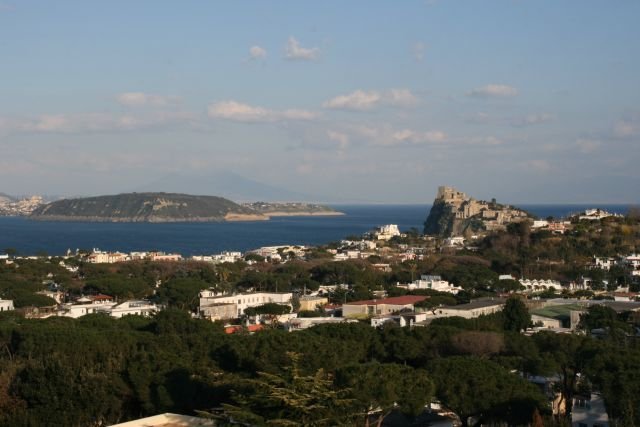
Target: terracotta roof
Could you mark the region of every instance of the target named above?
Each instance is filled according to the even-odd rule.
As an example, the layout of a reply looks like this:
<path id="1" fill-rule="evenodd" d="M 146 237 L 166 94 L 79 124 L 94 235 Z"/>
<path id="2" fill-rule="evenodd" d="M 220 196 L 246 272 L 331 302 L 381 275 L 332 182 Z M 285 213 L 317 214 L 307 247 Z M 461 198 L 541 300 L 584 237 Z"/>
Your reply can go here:
<path id="1" fill-rule="evenodd" d="M 429 298 L 428 296 L 412 295 L 407 295 L 395 297 L 386 298 L 349 302 L 344 305 L 378 305 L 382 304 L 399 305 L 405 305 L 414 304 L 421 301 L 425 300 Z"/>
<path id="2" fill-rule="evenodd" d="M 243 326 L 241 325 L 231 325 L 233 326 L 229 326 L 225 327 L 225 333 L 228 334 L 233 334 L 238 332 L 242 330 Z M 263 325 L 259 324 L 255 325 L 248 325 L 246 328 L 247 331 L 251 333 L 252 332 L 256 332 L 263 329 Z"/>
<path id="3" fill-rule="evenodd" d="M 88 298 L 94 301 L 99 300 L 112 300 L 113 298 L 114 297 L 103 294 L 96 294 L 98 295 L 89 296 Z"/>

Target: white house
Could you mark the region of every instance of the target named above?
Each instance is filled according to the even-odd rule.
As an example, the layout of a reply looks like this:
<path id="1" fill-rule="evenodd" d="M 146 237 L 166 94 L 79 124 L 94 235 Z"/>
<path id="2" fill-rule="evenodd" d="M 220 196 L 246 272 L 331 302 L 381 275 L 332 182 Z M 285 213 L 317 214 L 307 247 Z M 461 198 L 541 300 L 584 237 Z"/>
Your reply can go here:
<path id="1" fill-rule="evenodd" d="M 633 254 L 622 258 L 621 263 L 625 268 L 627 268 L 632 276 L 640 276 L 640 255 L 636 254 Z"/>
<path id="2" fill-rule="evenodd" d="M 94 249 L 92 253 L 86 258 L 89 263 L 113 263 L 127 261 L 128 259 L 128 255 L 118 252 L 106 252 Z"/>
<path id="3" fill-rule="evenodd" d="M 247 308 L 260 306 L 269 303 L 275 303 L 291 306 L 292 293 L 261 292 L 251 293 L 244 293 L 232 295 L 218 296 L 216 292 L 211 290 L 203 290 L 200 293 L 199 312 L 205 317 L 214 320 L 233 318 L 242 316 Z"/>
<path id="4" fill-rule="evenodd" d="M 559 281 L 552 280 L 520 279 L 520 284 L 525 287 L 527 291 L 533 291 L 547 289 L 552 289 L 560 291 L 563 289 Z"/>
<path id="5" fill-rule="evenodd" d="M 390 224 L 381 226 L 373 233 L 377 240 L 383 240 L 387 241 L 396 236 L 400 236 L 401 234 L 399 229 L 396 224 Z"/>
<path id="6" fill-rule="evenodd" d="M 0 312 L 14 310 L 14 307 L 13 300 L 8 300 L 0 299 Z"/>
<path id="7" fill-rule="evenodd" d="M 445 246 L 450 247 L 462 247 L 464 246 L 465 238 L 461 236 L 455 236 L 445 239 L 444 242 Z"/>
<path id="8" fill-rule="evenodd" d="M 160 311 L 161 307 L 148 301 L 142 300 L 131 300 L 109 307 L 107 307 L 103 310 L 98 310 L 98 312 L 103 312 L 113 317 L 118 318 L 128 315 L 150 316 L 158 311 Z"/>
<path id="9" fill-rule="evenodd" d="M 397 287 L 404 288 L 409 290 L 422 289 L 430 289 L 441 292 L 448 292 L 454 294 L 456 294 L 463 289 L 456 286 L 444 280 L 438 275 L 422 275 L 421 278 L 409 284 L 397 284 Z"/>
<path id="10" fill-rule="evenodd" d="M 79 318 L 80 317 L 88 314 L 92 314 L 102 312 L 116 305 L 116 302 L 111 302 L 107 303 L 95 303 L 73 304 L 66 304 L 62 305 L 60 311 L 58 311 L 57 315 L 63 317 Z"/>
<path id="11" fill-rule="evenodd" d="M 590 209 L 586 210 L 579 216 L 579 220 L 598 220 L 612 216 L 622 216 L 620 215 L 611 213 L 598 208 L 594 209 Z"/>
<path id="12" fill-rule="evenodd" d="M 610 257 L 598 257 L 594 256 L 593 259 L 592 268 L 596 268 L 608 271 L 611 267 L 615 265 L 615 259 Z"/>
<path id="13" fill-rule="evenodd" d="M 495 299 L 484 299 L 474 300 L 469 303 L 452 306 L 445 306 L 434 309 L 435 313 L 437 317 L 448 317 L 457 316 L 465 318 L 475 318 L 484 315 L 492 314 L 501 311 L 504 307 L 506 301 L 503 299 Z"/>

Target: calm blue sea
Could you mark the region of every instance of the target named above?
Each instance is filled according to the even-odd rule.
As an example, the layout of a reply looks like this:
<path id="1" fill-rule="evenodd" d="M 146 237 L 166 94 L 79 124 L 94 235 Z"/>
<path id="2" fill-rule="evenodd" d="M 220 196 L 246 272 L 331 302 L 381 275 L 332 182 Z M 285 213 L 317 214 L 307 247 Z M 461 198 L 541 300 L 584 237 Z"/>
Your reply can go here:
<path id="1" fill-rule="evenodd" d="M 402 231 L 414 227 L 421 230 L 431 205 L 336 205 L 335 208 L 345 213 L 345 216 L 327 217 L 290 217 L 274 218 L 269 221 L 216 223 L 165 223 L 161 224 L 139 223 L 44 222 L 12 217 L 0 217 L 0 254 L 7 248 L 15 248 L 22 255 L 32 255 L 43 252 L 54 255 L 64 254 L 67 250 L 98 248 L 104 250 L 118 250 L 126 252 L 153 249 L 170 252 L 177 252 L 185 256 L 197 254 L 211 254 L 226 250 L 244 251 L 258 247 L 285 244 L 316 245 L 338 240 L 350 235 L 358 235 L 384 224 L 397 224 Z M 524 209 L 542 218 L 549 216 L 560 217 L 589 208 L 599 208 L 618 213 L 627 213 L 628 205 L 519 205 Z"/>

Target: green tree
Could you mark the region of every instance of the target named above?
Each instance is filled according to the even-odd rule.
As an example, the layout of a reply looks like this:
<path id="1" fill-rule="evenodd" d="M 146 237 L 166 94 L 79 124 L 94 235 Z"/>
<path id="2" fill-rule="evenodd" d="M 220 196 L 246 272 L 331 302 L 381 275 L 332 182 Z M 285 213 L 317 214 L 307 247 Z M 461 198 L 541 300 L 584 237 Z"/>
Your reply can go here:
<path id="1" fill-rule="evenodd" d="M 283 375 L 259 372 L 256 379 L 244 380 L 239 383 L 243 390 L 237 390 L 233 398 L 234 404 L 225 404 L 222 418 L 235 424 L 240 423 L 245 425 L 262 426 L 330 426 L 347 424 L 351 419 L 354 400 L 347 396 L 348 390 L 335 388 L 330 377 L 321 368 L 313 375 L 302 375 L 300 367 L 300 354 L 288 352 L 291 363 Z"/>
<path id="2" fill-rule="evenodd" d="M 546 399 L 534 385 L 514 374 L 510 373 L 496 363 L 478 358 L 456 356 L 443 359 L 437 359 L 428 365 L 428 369 L 436 386 L 436 394 L 443 404 L 450 408 L 460 416 L 463 426 L 470 425 L 470 421 L 474 420 L 478 423 L 499 422 L 506 422 L 512 425 L 523 425 L 531 422 L 536 410 L 541 411 L 546 408 Z"/>
<path id="3" fill-rule="evenodd" d="M 507 300 L 503 310 L 504 324 L 504 330 L 519 332 L 524 330 L 532 324 L 531 317 L 524 303 L 520 298 L 515 297 L 511 297 Z"/>
<path id="4" fill-rule="evenodd" d="M 369 425 L 370 412 L 378 410 L 376 422 L 377 426 L 381 425 L 387 415 L 397 407 L 401 412 L 414 416 L 419 415 L 430 400 L 434 389 L 433 384 L 427 375 L 426 371 L 396 364 L 369 363 L 347 366 L 336 371 L 336 383 L 341 387 L 349 389 L 354 399 L 357 403 L 358 413 L 365 418 L 365 425 Z"/>

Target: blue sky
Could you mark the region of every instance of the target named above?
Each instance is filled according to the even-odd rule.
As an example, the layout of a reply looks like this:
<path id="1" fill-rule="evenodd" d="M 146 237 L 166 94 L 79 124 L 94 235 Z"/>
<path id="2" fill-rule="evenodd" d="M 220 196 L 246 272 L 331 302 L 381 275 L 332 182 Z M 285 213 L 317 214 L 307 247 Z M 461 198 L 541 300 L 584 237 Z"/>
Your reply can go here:
<path id="1" fill-rule="evenodd" d="M 324 200 L 397 203 L 430 202 L 438 185 L 448 184 L 481 198 L 495 197 L 506 202 L 601 202 L 640 203 L 640 56 L 639 1 L 561 1 L 338 1 L 310 2 L 108 1 L 0 1 L 0 191 L 8 193 L 97 194 L 131 191 L 175 173 L 184 177 L 184 192 L 189 192 L 189 179 L 230 170 L 247 178 Z"/>

